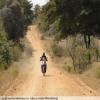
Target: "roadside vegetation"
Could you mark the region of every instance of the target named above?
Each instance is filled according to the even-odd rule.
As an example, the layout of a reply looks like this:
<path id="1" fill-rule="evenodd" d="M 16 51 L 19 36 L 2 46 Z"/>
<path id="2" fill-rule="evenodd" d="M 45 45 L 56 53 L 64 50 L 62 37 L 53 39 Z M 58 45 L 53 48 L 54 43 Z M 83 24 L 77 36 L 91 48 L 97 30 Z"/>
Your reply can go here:
<path id="1" fill-rule="evenodd" d="M 92 64 L 96 62 L 99 63 L 100 61 L 100 18 L 100 1 L 96 0 L 74 0 L 76 1 L 70 0 L 50 0 L 47 4 L 42 7 L 39 7 L 39 5 L 36 6 L 34 11 L 35 11 L 36 18 L 38 27 L 43 34 L 44 32 L 43 36 L 49 36 L 53 37 L 51 46 L 49 49 L 51 50 L 48 50 L 54 58 L 59 58 L 61 62 L 60 62 L 61 64 L 63 59 L 64 61 L 63 60 L 64 65 L 64 68 L 69 72 L 83 73 L 84 72 L 91 68 Z M 99 67 L 95 73 L 95 75 L 99 77 Z M 65 43 L 61 44 L 63 40 L 64 42 Z M 66 58 L 66 62 L 65 60 Z M 69 63 L 70 61 L 70 65 Z"/>
<path id="2" fill-rule="evenodd" d="M 29 2 L 26 0 L 0 0 L 0 69 L 8 69 L 8 67 L 13 63 L 11 62 L 17 61 L 19 60 L 21 56 L 24 49 L 24 43 L 22 41 L 24 37 L 25 36 L 27 31 L 27 27 L 32 23 L 33 17 L 33 11 L 31 10 L 32 6 L 31 2 Z"/>
<path id="3" fill-rule="evenodd" d="M 20 60 L 24 59 L 28 57 L 28 58 L 32 56 L 32 52 L 33 52 L 30 46 L 28 41 L 25 37 L 26 33 L 28 29 L 28 26 L 32 24 L 33 18 L 33 16 L 32 3 L 26 0 L 0 0 L 0 87 L 0 95 L 5 95 L 2 93 L 4 93 L 16 78 L 19 74 L 20 73 L 19 68 L 23 67 L 21 63 L 20 65 Z"/>

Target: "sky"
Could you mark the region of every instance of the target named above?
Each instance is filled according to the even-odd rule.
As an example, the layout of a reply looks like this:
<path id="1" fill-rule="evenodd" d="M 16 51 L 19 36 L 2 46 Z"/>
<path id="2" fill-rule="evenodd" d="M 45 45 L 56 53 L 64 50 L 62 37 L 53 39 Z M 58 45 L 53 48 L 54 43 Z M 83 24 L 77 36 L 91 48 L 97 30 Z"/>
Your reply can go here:
<path id="1" fill-rule="evenodd" d="M 28 1 L 32 1 L 34 7 L 36 4 L 40 4 L 38 5 L 42 6 L 48 2 L 50 0 L 30 0 Z"/>

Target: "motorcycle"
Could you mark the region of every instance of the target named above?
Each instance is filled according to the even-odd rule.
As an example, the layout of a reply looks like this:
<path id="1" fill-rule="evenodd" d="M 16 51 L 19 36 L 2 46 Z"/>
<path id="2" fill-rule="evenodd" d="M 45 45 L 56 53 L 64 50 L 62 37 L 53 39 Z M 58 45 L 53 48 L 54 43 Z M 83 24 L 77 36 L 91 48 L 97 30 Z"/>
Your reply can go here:
<path id="1" fill-rule="evenodd" d="M 43 76 L 45 76 L 47 69 L 47 64 L 45 59 L 44 59 L 40 62 L 42 62 L 41 65 L 41 71 L 43 74 Z"/>

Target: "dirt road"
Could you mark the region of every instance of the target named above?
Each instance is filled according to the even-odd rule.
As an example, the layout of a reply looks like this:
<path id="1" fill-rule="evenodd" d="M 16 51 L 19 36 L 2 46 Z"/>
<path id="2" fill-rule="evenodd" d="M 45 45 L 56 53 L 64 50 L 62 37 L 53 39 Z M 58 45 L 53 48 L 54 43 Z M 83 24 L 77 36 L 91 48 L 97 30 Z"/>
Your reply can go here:
<path id="1" fill-rule="evenodd" d="M 27 37 L 30 42 L 30 43 L 34 49 L 33 57 L 30 60 L 30 62 L 27 62 L 26 73 L 20 74 L 17 78 L 4 94 L 4 95 L 9 96 L 77 96 L 88 95 L 86 96 L 95 95 L 100 95 L 95 91 L 93 90 L 80 80 L 80 79 L 69 76 L 71 75 L 63 74 L 63 71 L 62 71 L 56 67 L 55 68 L 55 64 L 52 61 L 49 55 L 47 55 L 49 60 L 48 62 L 48 66 L 47 75 L 44 77 L 42 76 L 40 68 L 40 63 L 39 59 L 41 55 L 44 50 L 43 50 L 43 46 L 47 46 L 43 44 L 42 40 L 40 40 L 40 36 L 38 30 L 37 32 L 36 26 L 32 26 L 28 32 Z"/>

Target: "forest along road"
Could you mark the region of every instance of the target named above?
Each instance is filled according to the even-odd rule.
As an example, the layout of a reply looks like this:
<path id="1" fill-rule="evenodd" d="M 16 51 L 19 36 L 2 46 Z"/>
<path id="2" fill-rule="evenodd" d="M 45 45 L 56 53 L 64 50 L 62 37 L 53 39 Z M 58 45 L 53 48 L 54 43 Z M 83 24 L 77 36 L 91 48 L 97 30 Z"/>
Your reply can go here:
<path id="1" fill-rule="evenodd" d="M 10 87 L 5 91 L 4 96 L 82 96 L 84 95 L 89 96 L 93 96 L 100 95 L 95 91 L 89 87 L 83 82 L 80 79 L 74 78 L 68 75 L 63 73 L 59 68 L 55 67 L 55 65 L 52 61 L 52 60 L 48 54 L 47 53 L 48 59 L 48 64 L 47 75 L 44 77 L 41 72 L 40 65 L 40 57 L 44 50 L 43 51 L 43 46 L 47 46 L 45 45 L 44 45 L 42 40 L 40 39 L 40 35 L 36 27 L 37 26 L 31 26 L 29 32 L 28 30 L 27 36 L 26 36 L 32 46 L 32 47 L 34 50 L 33 56 L 30 62 L 28 64 L 27 62 L 27 67 L 31 68 L 29 69 L 25 69 L 27 70 L 27 74 L 20 74 Z"/>

